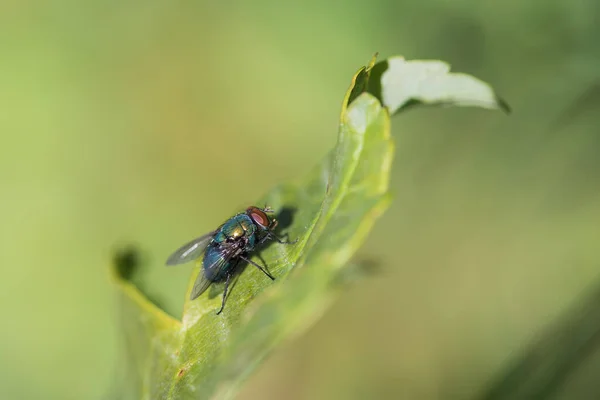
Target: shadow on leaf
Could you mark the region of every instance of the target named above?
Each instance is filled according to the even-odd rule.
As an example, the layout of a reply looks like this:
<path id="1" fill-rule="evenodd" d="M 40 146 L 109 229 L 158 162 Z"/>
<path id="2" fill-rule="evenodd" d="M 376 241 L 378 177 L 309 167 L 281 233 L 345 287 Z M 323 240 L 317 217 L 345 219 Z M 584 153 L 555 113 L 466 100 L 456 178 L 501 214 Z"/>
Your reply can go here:
<path id="1" fill-rule="evenodd" d="M 133 284 L 153 303 L 159 308 L 164 309 L 164 302 L 156 294 L 148 292 L 145 282 L 145 278 L 150 261 L 139 248 L 140 247 L 131 243 L 120 248 L 114 252 L 112 257 L 114 268 L 120 278 Z"/>

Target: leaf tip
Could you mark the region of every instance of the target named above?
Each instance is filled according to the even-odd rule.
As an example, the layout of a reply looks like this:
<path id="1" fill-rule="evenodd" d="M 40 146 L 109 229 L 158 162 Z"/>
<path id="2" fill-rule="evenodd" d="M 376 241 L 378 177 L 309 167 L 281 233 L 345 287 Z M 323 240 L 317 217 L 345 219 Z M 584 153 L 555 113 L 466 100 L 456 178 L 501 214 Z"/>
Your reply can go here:
<path id="1" fill-rule="evenodd" d="M 495 98 L 497 105 L 498 103 L 498 108 L 506 114 L 508 114 L 507 115 L 512 113 L 512 110 L 509 104 L 502 98 L 496 95 L 496 98 Z"/>
<path id="2" fill-rule="evenodd" d="M 376 63 L 379 52 L 375 52 L 372 57 L 366 69 L 370 71 Z"/>

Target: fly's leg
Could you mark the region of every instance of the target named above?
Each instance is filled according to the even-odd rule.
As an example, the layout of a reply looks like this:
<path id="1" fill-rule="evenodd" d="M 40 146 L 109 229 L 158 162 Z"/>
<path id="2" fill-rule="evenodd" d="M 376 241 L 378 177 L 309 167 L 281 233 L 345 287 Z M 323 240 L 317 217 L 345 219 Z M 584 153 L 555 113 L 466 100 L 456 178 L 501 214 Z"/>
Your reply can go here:
<path id="1" fill-rule="evenodd" d="M 265 269 L 258 264 L 243 256 L 240 256 L 240 260 L 241 259 L 255 266 L 272 280 L 275 280 L 275 278 Z"/>
<path id="2" fill-rule="evenodd" d="M 223 311 L 226 299 L 228 288 L 231 276 L 232 276 L 232 273 L 228 273 L 227 276 L 222 299 L 222 304 L 220 310 L 215 314 L 218 315 Z"/>
<path id="3" fill-rule="evenodd" d="M 268 238 L 269 240 L 269 235 L 267 234 L 258 241 L 257 246 L 263 244 Z"/>
<path id="4" fill-rule="evenodd" d="M 259 259 L 261 263 L 261 265 L 265 266 L 265 270 L 266 269 L 267 263 L 262 256 L 260 252 L 256 252 L 256 255 Z"/>
<path id="5" fill-rule="evenodd" d="M 293 241 L 285 241 L 274 234 L 272 233 L 268 233 L 266 237 L 266 238 L 270 238 L 276 241 L 281 244 L 294 244 L 298 242 L 299 238 Z"/>
<path id="6" fill-rule="evenodd" d="M 285 241 L 274 234 L 272 233 L 268 233 L 258 242 L 258 246 L 259 245 L 265 242 L 266 240 L 271 239 L 276 241 L 281 244 L 294 244 L 298 242 L 299 238 L 293 241 Z"/>
<path id="7" fill-rule="evenodd" d="M 260 210 L 266 213 L 272 213 L 274 210 L 266 204 L 265 204 L 264 208 L 263 208 Z"/>

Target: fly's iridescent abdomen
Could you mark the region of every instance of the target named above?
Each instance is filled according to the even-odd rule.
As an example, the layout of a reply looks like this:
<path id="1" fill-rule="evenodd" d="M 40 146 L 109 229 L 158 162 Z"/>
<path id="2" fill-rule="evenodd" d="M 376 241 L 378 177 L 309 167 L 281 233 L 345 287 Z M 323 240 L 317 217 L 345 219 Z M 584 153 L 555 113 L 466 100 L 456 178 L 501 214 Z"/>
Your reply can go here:
<path id="1" fill-rule="evenodd" d="M 206 249 L 202 265 L 203 267 L 203 274 L 206 279 L 212 282 L 219 281 L 226 277 L 228 270 L 235 266 L 236 261 L 232 260 L 220 262 L 223 257 L 223 250 L 217 245 L 211 244 Z"/>

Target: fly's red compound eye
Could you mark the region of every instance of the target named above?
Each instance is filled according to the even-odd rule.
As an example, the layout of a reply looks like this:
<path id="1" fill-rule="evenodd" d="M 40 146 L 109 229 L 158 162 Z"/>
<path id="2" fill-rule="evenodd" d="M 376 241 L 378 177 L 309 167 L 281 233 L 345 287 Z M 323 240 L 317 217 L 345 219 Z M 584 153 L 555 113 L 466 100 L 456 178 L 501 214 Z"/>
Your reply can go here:
<path id="1" fill-rule="evenodd" d="M 260 226 L 264 228 L 268 228 L 270 224 L 270 221 L 266 214 L 261 210 L 255 207 L 252 207 L 248 208 L 247 212 L 253 221 Z"/>

